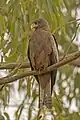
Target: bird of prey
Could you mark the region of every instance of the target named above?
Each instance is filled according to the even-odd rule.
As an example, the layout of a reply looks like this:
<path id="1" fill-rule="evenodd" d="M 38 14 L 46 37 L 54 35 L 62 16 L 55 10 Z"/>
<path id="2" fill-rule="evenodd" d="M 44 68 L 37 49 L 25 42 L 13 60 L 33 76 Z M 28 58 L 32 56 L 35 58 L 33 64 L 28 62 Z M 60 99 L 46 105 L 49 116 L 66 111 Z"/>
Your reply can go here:
<path id="1" fill-rule="evenodd" d="M 47 21 L 41 18 L 42 19 L 35 20 L 32 24 L 32 28 L 34 28 L 34 30 L 31 35 L 29 42 L 28 49 L 28 58 L 30 62 L 31 69 L 36 71 L 40 71 L 39 72 L 45 69 L 49 66 L 56 63 L 58 60 L 58 48 L 55 37 L 51 34 L 49 30 L 49 26 Z M 35 75 L 35 77 L 37 81 L 39 84 L 39 108 L 43 107 L 44 104 L 48 109 L 50 109 L 52 108 L 52 99 L 51 95 L 52 95 L 53 86 L 55 83 L 56 76 L 57 70 L 56 68 L 55 70 L 51 71 L 51 72 L 40 75 Z"/>

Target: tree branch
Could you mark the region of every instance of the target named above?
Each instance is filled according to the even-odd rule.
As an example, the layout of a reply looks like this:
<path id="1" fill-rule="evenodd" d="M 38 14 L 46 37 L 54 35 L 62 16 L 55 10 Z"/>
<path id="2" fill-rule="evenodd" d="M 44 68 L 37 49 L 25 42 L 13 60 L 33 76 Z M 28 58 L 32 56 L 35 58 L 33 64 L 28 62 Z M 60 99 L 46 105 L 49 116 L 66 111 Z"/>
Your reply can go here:
<path id="1" fill-rule="evenodd" d="M 7 83 L 13 82 L 24 77 L 32 75 L 38 75 L 46 73 L 52 71 L 54 69 L 56 69 L 66 64 L 67 64 L 76 59 L 79 57 L 80 57 L 80 51 L 76 51 L 78 52 L 75 52 L 66 56 L 65 57 L 65 58 L 57 63 L 50 66 L 45 70 L 41 71 L 42 72 L 30 71 L 26 72 L 16 75 L 13 76 L 0 78 L 0 85 Z"/>
<path id="2" fill-rule="evenodd" d="M 15 69 L 18 65 L 18 63 L 13 63 L 15 62 L 11 63 L 3 62 L 4 63 L 0 63 L 0 70 L 7 69 Z M 80 57 L 78 57 L 78 58 L 70 62 L 69 64 L 80 67 Z M 26 68 L 30 68 L 30 66 L 29 62 L 23 62 L 19 68 L 19 69 Z M 68 57 L 72 55 L 73 53 L 71 54 L 69 54 L 65 57 Z M 60 62 L 61 60 L 61 59 L 64 57 L 60 56 Z"/>
<path id="3" fill-rule="evenodd" d="M 13 69 L 18 66 L 19 63 L 12 63 L 2 62 L 4 63 L 0 63 L 0 69 Z M 29 62 L 25 62 L 23 63 L 22 63 L 19 69 L 24 68 L 30 68 L 30 66 Z"/>

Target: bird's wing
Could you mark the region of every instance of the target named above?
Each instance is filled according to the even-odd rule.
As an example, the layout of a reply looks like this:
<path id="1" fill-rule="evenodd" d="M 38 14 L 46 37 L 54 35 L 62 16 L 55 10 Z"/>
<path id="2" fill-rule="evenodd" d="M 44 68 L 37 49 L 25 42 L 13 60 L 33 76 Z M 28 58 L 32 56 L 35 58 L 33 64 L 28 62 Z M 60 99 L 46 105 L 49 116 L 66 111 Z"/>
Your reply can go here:
<path id="1" fill-rule="evenodd" d="M 50 55 L 50 65 L 54 64 L 59 61 L 58 54 L 58 45 L 54 35 L 53 34 L 50 38 L 50 39 L 52 46 L 52 53 Z M 52 71 L 51 72 L 51 92 L 52 94 L 53 87 L 55 83 L 57 71 L 57 69 L 56 69 Z"/>
<path id="2" fill-rule="evenodd" d="M 55 83 L 56 77 L 57 69 L 54 70 L 47 74 L 49 76 L 50 75 L 51 80 L 48 81 L 48 85 L 47 83 L 46 86 L 44 89 L 44 103 L 47 107 L 47 108 L 51 109 L 52 107 L 52 100 L 51 96 L 53 88 L 53 86 Z M 58 60 L 58 47 L 57 42 L 54 36 L 50 34 L 49 34 L 48 38 L 51 45 L 49 46 L 48 44 L 49 48 L 50 46 L 52 50 L 50 54 L 49 53 L 49 58 L 50 64 L 49 65 L 55 64 Z M 46 74 L 45 73 L 45 75 L 46 75 Z M 46 77 L 47 79 L 47 76 Z M 48 79 L 49 79 L 49 78 L 48 77 Z M 46 79 L 45 78 L 45 80 L 46 80 Z"/>

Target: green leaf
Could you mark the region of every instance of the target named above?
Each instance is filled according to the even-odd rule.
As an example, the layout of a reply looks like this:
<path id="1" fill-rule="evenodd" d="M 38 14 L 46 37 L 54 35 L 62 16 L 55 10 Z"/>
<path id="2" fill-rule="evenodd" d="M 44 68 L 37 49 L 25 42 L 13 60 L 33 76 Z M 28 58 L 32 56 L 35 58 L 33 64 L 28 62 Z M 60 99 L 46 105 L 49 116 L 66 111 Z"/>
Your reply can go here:
<path id="1" fill-rule="evenodd" d="M 9 114 L 6 112 L 4 112 L 4 114 L 7 120 L 10 120 Z"/>

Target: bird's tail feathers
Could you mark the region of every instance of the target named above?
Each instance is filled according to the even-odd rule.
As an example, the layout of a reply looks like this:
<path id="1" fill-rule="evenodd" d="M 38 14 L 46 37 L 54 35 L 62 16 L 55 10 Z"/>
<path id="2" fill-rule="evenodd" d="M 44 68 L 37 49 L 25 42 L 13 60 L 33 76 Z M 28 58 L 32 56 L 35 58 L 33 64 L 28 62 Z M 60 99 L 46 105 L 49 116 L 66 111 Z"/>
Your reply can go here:
<path id="1" fill-rule="evenodd" d="M 44 104 L 48 109 L 52 109 L 52 103 L 51 90 L 51 82 L 50 80 L 44 90 Z"/>
<path id="2" fill-rule="evenodd" d="M 46 74 L 38 76 L 39 80 L 39 108 L 43 107 L 44 104 L 48 109 L 50 109 L 52 108 L 52 103 L 51 90 L 51 85 L 50 74 Z"/>

